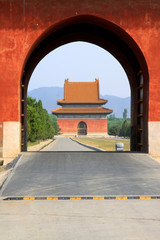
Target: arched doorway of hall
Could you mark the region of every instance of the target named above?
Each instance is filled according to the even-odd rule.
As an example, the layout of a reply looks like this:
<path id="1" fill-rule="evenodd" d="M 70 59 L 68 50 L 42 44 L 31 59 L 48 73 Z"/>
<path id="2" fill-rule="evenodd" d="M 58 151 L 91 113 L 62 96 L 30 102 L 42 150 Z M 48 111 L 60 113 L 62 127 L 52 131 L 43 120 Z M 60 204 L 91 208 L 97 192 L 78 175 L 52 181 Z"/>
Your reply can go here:
<path id="1" fill-rule="evenodd" d="M 82 121 L 78 123 L 77 132 L 78 136 L 85 135 L 87 135 L 87 124 L 83 121 Z"/>
<path id="2" fill-rule="evenodd" d="M 124 69 L 128 78 L 131 90 L 131 151 L 135 151 L 148 152 L 148 113 L 149 99 L 148 95 L 149 89 L 149 78 L 147 65 L 143 54 L 137 44 L 131 36 L 118 26 L 103 19 L 92 16 L 78 16 L 61 22 L 43 33 L 37 40 L 32 47 L 24 64 L 22 72 L 21 91 L 21 109 L 22 139 L 22 151 L 27 151 L 27 137 L 27 88 L 32 73 L 41 59 L 54 49 L 67 43 L 79 41 L 89 42 L 101 47 L 110 53 L 117 59 Z"/>

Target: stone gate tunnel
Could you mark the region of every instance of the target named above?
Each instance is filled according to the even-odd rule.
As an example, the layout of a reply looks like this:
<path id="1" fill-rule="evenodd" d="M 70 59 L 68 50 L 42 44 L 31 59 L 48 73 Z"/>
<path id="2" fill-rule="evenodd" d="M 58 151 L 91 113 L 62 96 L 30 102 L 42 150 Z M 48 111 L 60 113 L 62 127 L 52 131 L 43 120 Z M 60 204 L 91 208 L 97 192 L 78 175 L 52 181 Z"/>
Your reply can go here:
<path id="1" fill-rule="evenodd" d="M 160 4 L 159 0 L 149 1 L 151 0 L 123 0 L 119 1 L 101 0 L 85 0 L 81 1 L 77 0 L 60 1 L 29 0 L 21 1 L 17 0 L 11 1 L 8 0 L 0 2 L 0 77 L 0 156 L 7 157 L 12 157 L 17 155 L 21 150 L 25 150 L 26 142 L 26 110 L 27 88 L 32 72 L 41 59 L 52 50 L 67 43 L 77 41 L 84 41 L 96 44 L 111 53 L 120 63 L 123 67 L 128 77 L 131 89 L 131 150 L 136 151 L 148 152 L 154 155 L 160 154 L 160 85 L 159 81 L 160 71 L 159 65 L 160 61 Z"/>

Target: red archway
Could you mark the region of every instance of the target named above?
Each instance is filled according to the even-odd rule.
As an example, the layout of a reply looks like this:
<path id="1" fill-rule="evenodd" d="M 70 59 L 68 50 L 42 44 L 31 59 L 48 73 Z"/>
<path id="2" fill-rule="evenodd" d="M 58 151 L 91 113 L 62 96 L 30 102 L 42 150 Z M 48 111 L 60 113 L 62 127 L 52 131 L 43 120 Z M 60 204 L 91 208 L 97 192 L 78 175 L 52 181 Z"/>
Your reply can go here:
<path id="1" fill-rule="evenodd" d="M 38 39 L 32 47 L 24 64 L 21 83 L 21 111 L 22 133 L 22 150 L 26 150 L 26 108 L 27 88 L 31 74 L 38 63 L 43 57 L 51 51 L 60 46 L 67 43 L 77 41 L 86 41 L 98 45 L 111 53 L 120 63 L 123 67 L 128 77 L 131 89 L 131 150 L 147 152 L 148 150 L 148 103 L 149 81 L 147 64 L 141 51 L 134 40 L 122 29 L 114 24 L 102 19 L 91 16 L 77 16 L 79 17 L 74 17 L 55 25 L 46 31 Z"/>

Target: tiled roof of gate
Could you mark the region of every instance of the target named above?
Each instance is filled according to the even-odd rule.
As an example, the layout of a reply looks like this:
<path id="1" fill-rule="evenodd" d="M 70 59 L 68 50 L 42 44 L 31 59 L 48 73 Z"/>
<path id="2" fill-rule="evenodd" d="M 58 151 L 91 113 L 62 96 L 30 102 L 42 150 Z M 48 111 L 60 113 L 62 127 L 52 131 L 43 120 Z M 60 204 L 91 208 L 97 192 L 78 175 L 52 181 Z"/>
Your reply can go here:
<path id="1" fill-rule="evenodd" d="M 95 82 L 69 82 L 69 80 L 67 79 L 65 80 L 64 89 L 64 99 L 59 100 L 56 102 L 60 105 L 66 104 L 69 103 L 99 103 L 104 104 L 108 102 L 107 100 L 103 99 L 100 98 L 99 81 L 98 79 L 95 79 Z"/>
<path id="2" fill-rule="evenodd" d="M 68 113 L 104 113 L 108 114 L 113 112 L 113 110 L 99 106 L 101 107 L 63 107 L 56 109 L 52 110 L 52 113 L 55 114 L 59 114 L 63 113 L 61 114 Z"/>

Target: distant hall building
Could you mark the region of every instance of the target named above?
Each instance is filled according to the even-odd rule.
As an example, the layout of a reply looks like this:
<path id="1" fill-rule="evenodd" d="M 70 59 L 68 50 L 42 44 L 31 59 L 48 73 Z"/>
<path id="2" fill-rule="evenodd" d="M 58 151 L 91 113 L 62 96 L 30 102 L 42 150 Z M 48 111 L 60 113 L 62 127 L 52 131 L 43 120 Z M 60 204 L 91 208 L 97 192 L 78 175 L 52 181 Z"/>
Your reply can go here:
<path id="1" fill-rule="evenodd" d="M 108 101 L 100 98 L 99 80 L 95 79 L 95 82 L 70 82 L 67 78 L 64 85 L 64 99 L 58 100 L 57 104 L 61 106 L 60 108 L 52 110 L 52 114 L 57 115 L 57 121 L 61 130 L 61 133 L 65 134 L 84 135 L 103 135 L 103 136 L 107 135 L 107 115 L 113 112 L 113 110 L 101 106 L 108 102 Z"/>

